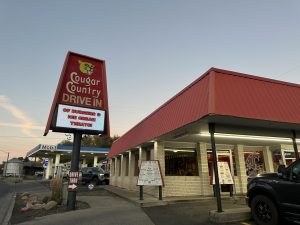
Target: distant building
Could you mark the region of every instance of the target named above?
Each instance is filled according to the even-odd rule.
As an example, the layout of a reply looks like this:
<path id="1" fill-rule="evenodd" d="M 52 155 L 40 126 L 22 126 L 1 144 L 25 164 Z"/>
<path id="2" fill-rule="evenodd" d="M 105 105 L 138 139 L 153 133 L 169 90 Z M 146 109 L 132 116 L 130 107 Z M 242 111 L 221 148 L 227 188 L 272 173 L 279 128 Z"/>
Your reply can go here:
<path id="1" fill-rule="evenodd" d="M 3 172 L 3 176 L 22 176 L 23 172 L 23 161 L 16 158 L 13 158 L 9 160 L 7 161 L 9 162 L 5 162 Z"/>

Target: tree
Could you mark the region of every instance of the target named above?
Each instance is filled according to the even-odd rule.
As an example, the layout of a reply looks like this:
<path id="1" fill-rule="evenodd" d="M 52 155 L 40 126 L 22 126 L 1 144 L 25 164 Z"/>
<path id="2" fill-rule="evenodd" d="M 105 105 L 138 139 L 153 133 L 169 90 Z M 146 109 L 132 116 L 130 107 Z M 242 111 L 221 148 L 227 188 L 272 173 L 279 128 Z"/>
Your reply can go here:
<path id="1" fill-rule="evenodd" d="M 85 135 L 82 137 L 81 146 L 88 147 L 96 147 L 105 148 L 109 148 L 111 147 L 113 142 L 119 138 L 120 137 L 116 135 L 112 137 L 105 136 L 91 135 Z M 60 144 L 71 146 L 73 145 L 73 142 L 69 140 L 63 140 Z"/>

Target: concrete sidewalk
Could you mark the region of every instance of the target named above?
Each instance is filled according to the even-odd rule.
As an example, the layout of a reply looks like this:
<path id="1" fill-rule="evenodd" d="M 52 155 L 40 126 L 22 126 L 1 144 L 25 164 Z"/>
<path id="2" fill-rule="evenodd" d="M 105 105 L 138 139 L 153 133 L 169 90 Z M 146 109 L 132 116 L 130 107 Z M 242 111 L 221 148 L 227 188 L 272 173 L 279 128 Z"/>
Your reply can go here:
<path id="1" fill-rule="evenodd" d="M 38 217 L 33 220 L 22 223 L 19 223 L 19 225 L 34 225 L 38 224 L 49 225 L 57 224 L 72 225 L 80 225 L 84 224 L 95 225 L 114 225 L 118 224 L 127 225 L 139 224 L 148 225 L 154 225 L 150 218 L 138 207 L 121 198 L 109 196 L 78 196 L 78 200 L 88 202 L 91 208 L 87 209 L 71 211 L 63 213 L 48 215 L 50 216 Z"/>
<path id="2" fill-rule="evenodd" d="M 151 207 L 160 206 L 179 203 L 194 203 L 199 202 L 199 203 L 207 205 L 207 215 L 209 215 L 210 221 L 217 223 L 229 223 L 233 222 L 249 220 L 251 217 L 250 208 L 246 205 L 244 196 L 222 197 L 223 208 L 223 212 L 220 213 L 215 210 L 208 210 L 209 207 L 216 204 L 216 199 L 213 197 L 193 196 L 175 197 L 166 197 L 161 200 L 150 195 L 144 193 L 144 199 L 142 200 L 139 199 L 139 191 L 131 191 L 121 188 L 113 186 L 106 186 L 103 188 L 141 207 Z"/>
<path id="3" fill-rule="evenodd" d="M 163 205 L 172 204 L 180 202 L 186 202 L 205 201 L 209 200 L 214 201 L 216 201 L 215 197 L 210 196 L 206 197 L 200 196 L 188 196 L 168 197 L 164 197 L 163 200 L 159 200 L 159 199 L 151 195 L 144 193 L 143 196 L 144 199 L 142 200 L 139 199 L 139 192 L 137 191 L 132 191 L 122 188 L 114 186 L 108 185 L 103 187 L 104 189 L 121 197 L 127 200 L 132 202 L 137 205 L 143 207 L 154 206 L 158 206 Z M 237 206 L 247 208 L 245 201 L 245 196 L 236 196 L 232 197 L 226 196 L 221 198 L 223 199 L 222 200 L 226 202 L 231 202 L 233 206 Z M 228 206 L 228 204 L 225 205 Z"/>

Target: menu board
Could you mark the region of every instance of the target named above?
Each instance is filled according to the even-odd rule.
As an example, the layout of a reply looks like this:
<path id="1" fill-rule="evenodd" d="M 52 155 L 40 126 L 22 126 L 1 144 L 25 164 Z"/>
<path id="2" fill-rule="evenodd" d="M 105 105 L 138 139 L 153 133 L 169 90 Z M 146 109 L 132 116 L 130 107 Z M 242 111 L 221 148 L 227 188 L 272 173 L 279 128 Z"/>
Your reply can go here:
<path id="1" fill-rule="evenodd" d="M 219 181 L 220 184 L 234 184 L 230 169 L 229 170 L 229 166 L 227 162 L 218 162 Z M 215 173 L 213 173 L 213 184 L 215 184 Z"/>
<path id="2" fill-rule="evenodd" d="M 163 181 L 161 173 L 159 161 L 157 160 L 152 160 L 148 161 L 142 161 L 140 169 L 140 173 L 139 173 L 137 185 L 140 186 L 163 186 Z"/>

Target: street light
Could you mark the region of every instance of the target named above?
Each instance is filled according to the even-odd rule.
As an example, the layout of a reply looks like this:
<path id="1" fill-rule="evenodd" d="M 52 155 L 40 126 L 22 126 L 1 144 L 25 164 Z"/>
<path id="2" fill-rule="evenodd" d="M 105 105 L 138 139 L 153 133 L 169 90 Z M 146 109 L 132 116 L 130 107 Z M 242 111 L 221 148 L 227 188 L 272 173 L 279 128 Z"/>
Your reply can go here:
<path id="1" fill-rule="evenodd" d="M 9 152 L 7 152 L 3 150 L 0 149 L 1 152 L 7 153 L 6 167 L 5 172 L 5 177 L 7 174 L 7 169 L 9 157 Z"/>

